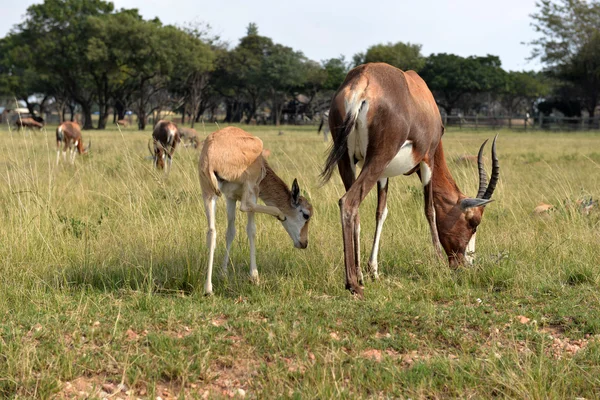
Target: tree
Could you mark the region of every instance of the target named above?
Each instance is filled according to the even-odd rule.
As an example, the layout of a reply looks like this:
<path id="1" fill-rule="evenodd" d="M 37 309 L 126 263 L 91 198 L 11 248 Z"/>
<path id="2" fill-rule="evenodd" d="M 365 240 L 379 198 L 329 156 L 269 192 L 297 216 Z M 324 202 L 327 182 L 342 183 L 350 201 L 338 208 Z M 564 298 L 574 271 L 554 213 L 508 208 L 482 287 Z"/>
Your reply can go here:
<path id="1" fill-rule="evenodd" d="M 501 92 L 501 103 L 510 116 L 520 107 L 526 110 L 531 109 L 534 101 L 548 95 L 550 91 L 550 87 L 546 80 L 541 73 L 537 73 L 532 71 L 525 71 L 521 72 L 511 71 L 507 73 L 504 87 Z"/>
<path id="2" fill-rule="evenodd" d="M 548 72 L 558 78 L 569 82 L 577 88 L 580 95 L 581 103 L 587 110 L 590 116 L 593 117 L 600 92 L 600 2 L 596 1 L 570 0 L 560 0 L 556 1 L 542 0 L 538 4 L 538 12 L 532 15 L 534 28 L 541 36 L 529 44 L 533 46 L 532 58 L 539 57 L 547 67 Z"/>
<path id="3" fill-rule="evenodd" d="M 473 56 L 466 58 L 451 54 L 442 53 L 429 56 L 422 71 L 421 75 L 435 95 L 438 105 L 443 108 L 449 115 L 466 94 L 478 94 L 486 92 L 497 92 L 504 85 L 505 73 L 501 67 L 500 59 L 496 56 L 489 55 L 484 57 L 477 57 Z"/>
<path id="4" fill-rule="evenodd" d="M 306 82 L 306 76 L 303 64 L 306 60 L 303 54 L 283 45 L 277 44 L 273 46 L 265 60 L 265 64 L 264 75 L 268 89 L 271 102 L 271 117 L 276 126 L 280 125 L 283 107 L 288 96 L 299 89 Z"/>
<path id="5" fill-rule="evenodd" d="M 369 47 L 365 53 L 359 53 L 354 56 L 354 65 L 357 66 L 361 64 L 372 62 L 384 62 L 403 70 L 411 70 L 420 71 L 423 67 L 425 63 L 425 59 L 421 54 L 422 45 L 408 43 L 398 42 L 394 44 L 390 42 L 386 44 L 379 44 Z"/>
<path id="6" fill-rule="evenodd" d="M 345 79 L 348 69 L 345 59 L 342 54 L 339 58 L 333 58 L 323 61 L 322 64 L 327 76 L 323 85 L 323 90 L 329 90 L 336 91 L 341 85 Z"/>
<path id="7" fill-rule="evenodd" d="M 17 27 L 35 54 L 32 64 L 37 73 L 46 74 L 57 78 L 72 99 L 76 101 L 81 107 L 84 115 L 84 129 L 92 128 L 91 112 L 96 92 L 90 72 L 93 67 L 86 56 L 89 42 L 92 37 L 88 22 L 88 17 L 112 13 L 114 7 L 112 3 L 105 2 L 101 0 L 46 0 L 41 4 L 34 4 L 27 9 L 26 20 Z"/>

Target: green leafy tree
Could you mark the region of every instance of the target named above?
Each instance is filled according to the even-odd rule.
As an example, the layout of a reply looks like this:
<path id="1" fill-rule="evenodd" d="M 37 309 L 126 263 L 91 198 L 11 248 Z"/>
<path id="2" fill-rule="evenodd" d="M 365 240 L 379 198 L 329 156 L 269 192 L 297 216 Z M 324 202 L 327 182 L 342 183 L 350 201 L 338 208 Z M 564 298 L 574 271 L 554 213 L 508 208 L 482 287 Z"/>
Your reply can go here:
<path id="1" fill-rule="evenodd" d="M 361 64 L 373 62 L 384 62 L 403 70 L 411 70 L 420 71 L 425 64 L 425 60 L 421 53 L 422 46 L 418 44 L 405 43 L 401 42 L 395 43 L 379 44 L 369 47 L 365 53 L 359 53 L 354 56 L 354 65 L 357 66 Z"/>
<path id="2" fill-rule="evenodd" d="M 534 101 L 550 94 L 550 85 L 541 73 L 537 73 L 532 71 L 523 71 L 521 72 L 511 71 L 507 73 L 504 87 L 501 92 L 501 103 L 510 116 L 517 111 L 523 111 L 530 110 Z"/>
<path id="3" fill-rule="evenodd" d="M 341 85 L 345 79 L 348 69 L 344 56 L 341 56 L 337 58 L 333 58 L 323 61 L 322 64 L 327 76 L 323 85 L 324 90 L 336 91 Z"/>
<path id="4" fill-rule="evenodd" d="M 306 60 L 303 54 L 288 47 L 277 44 L 272 47 L 265 61 L 264 75 L 268 89 L 270 100 L 272 119 L 276 126 L 280 126 L 283 107 L 288 97 L 301 88 L 306 81 L 306 70 L 302 67 Z"/>
<path id="5" fill-rule="evenodd" d="M 532 58 L 538 57 L 547 67 L 549 73 L 577 88 L 582 106 L 586 108 L 592 118 L 597 106 L 600 93 L 600 74 L 599 70 L 600 60 L 600 2 L 596 1 L 570 0 L 541 0 L 537 5 L 538 9 L 536 13 L 532 15 L 534 28 L 541 36 L 530 43 L 533 47 Z M 563 99 L 567 101 L 573 99 Z"/>
<path id="6" fill-rule="evenodd" d="M 113 4 L 99 0 L 46 0 L 42 3 L 32 5 L 27 9 L 26 20 L 16 28 L 35 52 L 32 65 L 38 73 L 56 77 L 70 97 L 80 105 L 84 116 L 84 129 L 92 128 L 91 114 L 96 92 L 91 71 L 94 66 L 90 63 L 86 56 L 92 35 L 87 17 L 108 14 L 113 11 Z"/>
<path id="7" fill-rule="evenodd" d="M 473 57 L 464 58 L 453 54 L 440 53 L 428 57 L 421 75 L 435 95 L 438 105 L 443 108 L 450 115 L 452 111 L 467 94 L 478 94 L 486 92 L 498 92 L 504 85 L 506 73 L 502 70 L 500 61 L 497 56 Z"/>

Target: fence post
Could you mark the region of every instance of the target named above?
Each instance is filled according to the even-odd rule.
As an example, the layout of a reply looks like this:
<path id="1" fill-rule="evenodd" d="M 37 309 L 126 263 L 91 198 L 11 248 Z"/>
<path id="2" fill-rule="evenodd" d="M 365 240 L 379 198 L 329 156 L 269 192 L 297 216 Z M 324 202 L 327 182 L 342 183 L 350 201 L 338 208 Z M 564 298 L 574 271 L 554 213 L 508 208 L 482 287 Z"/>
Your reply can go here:
<path id="1" fill-rule="evenodd" d="M 447 126 L 447 121 L 448 115 L 446 114 L 444 114 L 444 126 Z"/>
<path id="2" fill-rule="evenodd" d="M 477 131 L 478 128 L 478 115 L 476 115 L 475 118 L 475 127 Z"/>

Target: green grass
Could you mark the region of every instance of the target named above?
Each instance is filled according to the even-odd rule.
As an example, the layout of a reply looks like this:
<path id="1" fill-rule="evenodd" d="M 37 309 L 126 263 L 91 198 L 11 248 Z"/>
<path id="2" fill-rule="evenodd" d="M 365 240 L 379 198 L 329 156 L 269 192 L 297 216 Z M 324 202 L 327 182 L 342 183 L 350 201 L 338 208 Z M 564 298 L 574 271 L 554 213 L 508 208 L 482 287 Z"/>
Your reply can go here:
<path id="1" fill-rule="evenodd" d="M 196 171 L 197 151 L 181 148 L 175 155 L 173 169 L 168 177 L 153 170 L 147 155 L 148 132 L 108 130 L 84 132 L 84 138 L 93 138 L 90 156 L 77 158 L 75 166 L 55 165 L 54 129 L 35 133 L 0 132 L 0 398 L 100 397 L 123 383 L 123 390 L 114 397 L 168 398 L 241 397 L 240 388 L 251 398 L 289 397 L 294 398 L 551 398 L 600 397 L 600 212 L 582 215 L 574 204 L 580 197 L 600 198 L 600 134 L 501 133 L 498 142 L 502 177 L 478 231 L 478 260 L 475 266 L 454 271 L 434 258 L 422 205 L 422 189 L 416 176 L 395 178 L 390 182 L 389 215 L 384 227 L 380 257 L 381 281 L 366 283 L 365 300 L 355 300 L 344 290 L 341 233 L 337 202 L 344 191 L 338 176 L 321 189 L 317 183 L 326 148 L 313 128 L 284 127 L 285 135 L 270 127 L 251 127 L 272 152 L 269 162 L 288 184 L 296 177 L 315 208 L 307 250 L 296 250 L 276 218 L 257 215 L 257 261 L 262 284 L 255 286 L 248 281 L 249 258 L 244 215 L 238 213 L 238 234 L 232 249 L 233 266 L 227 278 L 220 277 L 218 265 L 224 251 L 225 201 L 217 202 L 218 238 L 213 297 L 203 297 L 206 223 Z M 475 154 L 481 142 L 494 133 L 448 131 L 444 140 L 448 160 L 459 154 Z M 363 266 L 368 256 L 374 231 L 375 193 L 370 194 L 361 209 Z M 463 192 L 473 195 L 477 187 L 476 167 L 451 163 L 450 168 Z M 554 211 L 541 217 L 531 215 L 539 201 L 555 205 Z"/>

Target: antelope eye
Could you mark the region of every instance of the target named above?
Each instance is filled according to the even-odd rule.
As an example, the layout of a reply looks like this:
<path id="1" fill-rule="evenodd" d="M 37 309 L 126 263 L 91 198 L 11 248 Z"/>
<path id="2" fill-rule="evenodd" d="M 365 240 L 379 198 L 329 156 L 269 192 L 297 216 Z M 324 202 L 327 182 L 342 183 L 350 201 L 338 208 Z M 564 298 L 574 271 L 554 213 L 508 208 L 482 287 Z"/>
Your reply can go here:
<path id="1" fill-rule="evenodd" d="M 310 218 L 310 215 L 303 212 L 302 213 L 303 217 L 306 221 L 307 220 Z"/>

